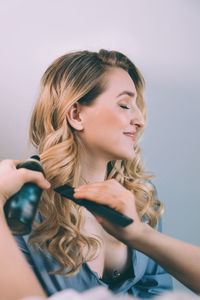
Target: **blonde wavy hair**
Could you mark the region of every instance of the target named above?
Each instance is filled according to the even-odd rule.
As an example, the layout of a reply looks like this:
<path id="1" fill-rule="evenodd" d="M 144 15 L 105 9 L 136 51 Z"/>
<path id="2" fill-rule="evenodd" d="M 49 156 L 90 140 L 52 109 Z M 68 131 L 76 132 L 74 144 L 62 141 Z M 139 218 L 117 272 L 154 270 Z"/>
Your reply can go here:
<path id="1" fill-rule="evenodd" d="M 30 141 L 36 148 L 41 160 L 47 178 L 51 183 L 51 189 L 44 192 L 39 206 L 39 210 L 44 220 L 36 225 L 29 239 L 30 243 L 43 250 L 47 250 L 62 266 L 53 273 L 69 276 L 75 275 L 83 263 L 94 258 L 100 246 L 99 239 L 82 233 L 81 229 L 84 223 L 83 209 L 71 201 L 54 192 L 53 188 L 66 184 L 76 187 L 80 184 L 80 157 L 81 145 L 74 129 L 67 123 L 66 114 L 74 103 L 78 102 L 84 105 L 91 105 L 97 96 L 101 94 L 106 88 L 106 81 L 109 70 L 116 68 L 121 68 L 128 72 L 134 83 L 137 91 L 137 104 L 146 121 L 146 108 L 143 96 L 145 84 L 143 77 L 134 64 L 122 53 L 115 51 L 100 50 L 99 52 L 80 51 L 64 55 L 55 60 L 48 68 L 42 77 L 39 96 L 32 115 L 30 127 Z M 107 179 L 114 178 L 126 188 L 135 194 L 138 214 L 142 220 L 147 220 L 151 227 L 155 227 L 162 212 L 162 203 L 156 197 L 155 189 L 150 182 L 153 175 L 144 171 L 141 155 L 141 150 L 138 144 L 144 129 L 138 128 L 139 133 L 137 141 L 134 147 L 136 155 L 132 160 L 118 160 L 109 162 L 107 170 Z M 86 254 L 83 255 L 83 249 L 87 249 Z"/>

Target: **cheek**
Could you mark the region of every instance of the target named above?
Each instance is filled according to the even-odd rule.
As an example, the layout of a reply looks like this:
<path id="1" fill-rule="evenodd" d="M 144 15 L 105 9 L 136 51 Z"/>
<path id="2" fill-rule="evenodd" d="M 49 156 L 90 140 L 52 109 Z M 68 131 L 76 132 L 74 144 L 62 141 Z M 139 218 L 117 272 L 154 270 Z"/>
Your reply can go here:
<path id="1" fill-rule="evenodd" d="M 108 131 L 112 129 L 115 130 L 119 129 L 124 130 L 127 126 L 128 122 L 128 118 L 125 114 L 118 111 L 115 111 L 114 108 L 113 109 L 109 109 L 105 110 L 100 113 L 95 115 L 92 119 L 90 124 L 96 124 L 96 128 L 98 125 L 98 127 Z"/>
<path id="2" fill-rule="evenodd" d="M 85 126 L 84 136 L 85 141 L 88 145 L 93 144 L 98 144 L 103 141 L 106 145 L 108 143 L 114 145 L 120 142 L 122 137 L 122 133 L 128 128 L 129 123 L 128 116 L 124 112 L 112 107 L 105 108 L 102 110 L 96 110 L 88 114 L 86 119 Z"/>

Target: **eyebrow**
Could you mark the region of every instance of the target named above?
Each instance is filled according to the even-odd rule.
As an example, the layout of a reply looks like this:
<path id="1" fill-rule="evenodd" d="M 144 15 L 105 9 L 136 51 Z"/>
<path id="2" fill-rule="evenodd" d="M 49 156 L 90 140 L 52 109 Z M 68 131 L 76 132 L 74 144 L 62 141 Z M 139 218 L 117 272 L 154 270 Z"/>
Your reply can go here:
<path id="1" fill-rule="evenodd" d="M 119 95 L 116 96 L 119 97 L 123 95 L 127 95 L 131 97 L 134 97 L 135 95 L 136 94 L 130 91 L 124 90 L 126 91 L 122 91 Z"/>

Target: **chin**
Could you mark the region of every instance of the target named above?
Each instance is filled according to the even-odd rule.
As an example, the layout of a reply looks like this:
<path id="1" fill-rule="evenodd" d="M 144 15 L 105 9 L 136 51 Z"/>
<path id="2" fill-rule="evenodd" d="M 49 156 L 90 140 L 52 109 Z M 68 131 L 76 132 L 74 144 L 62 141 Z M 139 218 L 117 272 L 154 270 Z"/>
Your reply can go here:
<path id="1" fill-rule="evenodd" d="M 117 160 L 130 160 L 134 159 L 135 155 L 135 152 L 133 148 L 131 151 L 127 151 L 117 155 L 119 156 L 118 157 L 114 159 Z"/>

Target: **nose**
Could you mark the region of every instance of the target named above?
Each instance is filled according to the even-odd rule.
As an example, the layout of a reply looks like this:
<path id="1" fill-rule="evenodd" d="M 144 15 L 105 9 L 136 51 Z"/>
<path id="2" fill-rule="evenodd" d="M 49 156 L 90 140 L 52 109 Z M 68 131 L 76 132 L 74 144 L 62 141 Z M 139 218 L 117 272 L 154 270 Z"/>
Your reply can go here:
<path id="1" fill-rule="evenodd" d="M 140 128 L 144 127 L 145 125 L 145 120 L 143 115 L 140 109 L 137 107 L 136 109 L 135 107 L 131 120 L 131 125 L 134 125 Z"/>

